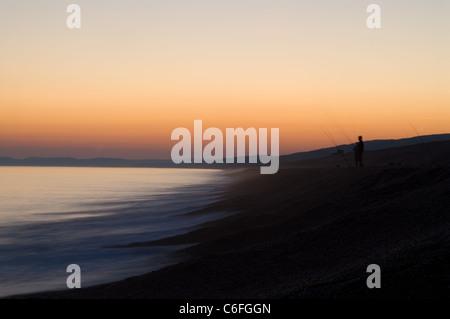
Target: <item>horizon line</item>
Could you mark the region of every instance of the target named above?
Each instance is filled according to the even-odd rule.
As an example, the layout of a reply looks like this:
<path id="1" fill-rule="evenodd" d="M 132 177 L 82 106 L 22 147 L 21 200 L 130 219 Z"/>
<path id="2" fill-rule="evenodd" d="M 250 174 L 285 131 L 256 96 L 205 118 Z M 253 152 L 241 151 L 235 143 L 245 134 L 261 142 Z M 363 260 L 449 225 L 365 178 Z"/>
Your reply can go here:
<path id="1" fill-rule="evenodd" d="M 29 156 L 21 158 L 2 155 L 0 158 L 6 158 L 16 160 L 39 159 L 64 159 L 87 160 L 112 160 L 135 161 L 168 161 L 172 162 L 171 158 L 135 158 L 113 157 L 88 157 L 84 158 L 73 156 L 53 156 L 49 157 L 43 156 Z M 416 139 L 424 137 L 437 136 L 444 136 L 448 135 L 450 141 L 450 133 L 441 133 L 437 134 L 433 134 L 421 135 L 411 137 L 396 139 L 379 139 L 363 141 L 366 143 L 381 141 L 396 141 L 409 140 Z M 304 153 L 333 149 L 340 147 L 347 147 L 355 143 L 350 143 L 348 144 L 341 144 L 333 146 L 313 149 L 302 151 L 292 153 L 280 154 L 280 156 L 289 156 Z M 245 158 L 258 157 L 258 155 L 246 155 Z M 242 157 L 235 156 L 234 159 Z M 223 159 L 225 160 L 228 158 L 224 157 Z"/>

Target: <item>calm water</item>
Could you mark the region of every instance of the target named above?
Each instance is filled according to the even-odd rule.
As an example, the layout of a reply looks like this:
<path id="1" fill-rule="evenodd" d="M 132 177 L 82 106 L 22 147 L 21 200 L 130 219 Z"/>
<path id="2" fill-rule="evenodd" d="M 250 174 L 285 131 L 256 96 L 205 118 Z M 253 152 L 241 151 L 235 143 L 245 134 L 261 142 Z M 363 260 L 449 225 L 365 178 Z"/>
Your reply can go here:
<path id="1" fill-rule="evenodd" d="M 121 279 L 153 270 L 177 261 L 170 252 L 181 247 L 147 247 L 120 249 L 103 247 L 153 240 L 189 231 L 203 222 L 224 216 L 224 213 L 195 216 L 179 216 L 216 200 L 227 181 L 225 174 L 217 170 L 162 169 L 144 168 L 73 168 L 51 167 L 0 167 L 0 296 L 55 289 L 67 289 L 66 282 L 67 276 L 66 269 L 69 264 L 78 264 L 81 268 L 81 285 L 86 286 Z"/>

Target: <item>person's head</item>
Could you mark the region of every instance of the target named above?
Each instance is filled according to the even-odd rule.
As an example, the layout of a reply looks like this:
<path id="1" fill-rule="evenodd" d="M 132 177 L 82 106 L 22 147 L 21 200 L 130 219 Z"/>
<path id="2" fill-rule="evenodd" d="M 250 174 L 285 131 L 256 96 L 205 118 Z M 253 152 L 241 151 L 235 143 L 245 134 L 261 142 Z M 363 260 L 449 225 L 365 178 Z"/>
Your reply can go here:
<path id="1" fill-rule="evenodd" d="M 362 136 L 360 136 L 358 138 L 360 142 L 362 140 Z"/>

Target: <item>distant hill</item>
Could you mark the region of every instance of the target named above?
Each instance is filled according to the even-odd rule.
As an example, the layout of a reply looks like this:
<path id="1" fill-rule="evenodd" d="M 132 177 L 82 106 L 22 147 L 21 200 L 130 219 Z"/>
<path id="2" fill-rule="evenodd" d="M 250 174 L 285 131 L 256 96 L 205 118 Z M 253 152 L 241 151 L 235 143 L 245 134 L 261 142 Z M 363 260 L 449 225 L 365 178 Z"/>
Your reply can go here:
<path id="1" fill-rule="evenodd" d="M 365 151 L 371 151 L 410 146 L 425 143 L 444 141 L 450 141 L 450 134 L 440 134 L 438 135 L 431 135 L 419 136 L 411 138 L 398 139 L 365 141 L 364 143 Z M 345 153 L 352 153 L 355 144 L 344 144 L 336 147 L 332 147 L 315 150 L 307 152 L 302 152 L 281 156 L 280 161 L 283 162 L 290 162 L 325 157 L 333 154 L 337 152 L 337 150 L 341 150 Z"/>
<path id="2" fill-rule="evenodd" d="M 131 160 L 115 158 L 103 158 L 79 159 L 68 157 L 45 158 L 37 157 L 31 157 L 23 159 L 16 159 L 8 157 L 0 157 L 0 166 L 52 166 L 75 167 L 174 167 L 175 165 L 169 160 Z"/>
<path id="3" fill-rule="evenodd" d="M 132 160 L 116 158 L 102 158 L 80 159 L 69 157 L 44 158 L 38 157 L 31 157 L 23 159 L 18 159 L 7 157 L 0 157 L 0 166 L 52 166 L 75 167 L 144 167 L 167 168 L 221 168 L 232 167 L 259 166 L 262 164 L 248 164 L 248 157 L 245 164 L 215 164 L 211 165 L 205 164 L 184 164 L 176 165 L 169 159 Z M 450 134 L 441 134 L 439 135 L 430 135 L 394 140 L 381 140 L 365 141 L 365 148 L 367 154 L 371 151 L 392 149 L 434 142 L 446 141 L 450 141 Z M 334 147 L 320 149 L 307 152 L 302 152 L 280 156 L 280 163 L 286 163 L 317 159 L 322 158 L 326 158 L 337 152 L 337 150 L 341 150 L 349 162 L 353 163 L 353 158 L 348 153 L 352 153 L 354 144 L 348 144 Z M 343 158 L 340 156 L 334 156 L 338 158 Z"/>
<path id="4" fill-rule="evenodd" d="M 433 166 L 450 166 L 450 140 L 445 141 L 431 142 L 399 147 L 368 151 L 364 152 L 364 165 L 374 167 L 399 166 L 408 167 Z M 284 162 L 283 167 L 289 166 L 304 167 L 342 167 L 355 166 L 354 157 L 353 153 L 344 153 L 331 155 L 319 158 L 313 158 L 296 161 Z"/>

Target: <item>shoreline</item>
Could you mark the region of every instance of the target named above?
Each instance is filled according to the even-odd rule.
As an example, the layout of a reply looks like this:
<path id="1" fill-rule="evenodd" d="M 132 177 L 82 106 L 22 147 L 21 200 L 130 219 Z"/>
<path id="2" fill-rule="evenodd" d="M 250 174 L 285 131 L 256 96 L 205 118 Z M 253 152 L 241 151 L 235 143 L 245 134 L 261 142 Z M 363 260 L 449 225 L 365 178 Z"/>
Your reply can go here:
<path id="1" fill-rule="evenodd" d="M 155 240 L 189 232 L 196 229 L 206 222 L 227 216 L 221 213 L 205 215 L 189 216 L 188 213 L 216 202 L 230 181 L 223 171 L 198 172 L 190 170 L 186 174 L 182 172 L 172 172 L 168 175 L 176 179 L 184 178 L 177 187 L 168 177 L 156 193 L 153 188 L 149 191 L 135 182 L 136 187 L 144 196 L 139 196 L 134 192 L 118 197 L 110 196 L 115 201 L 98 200 L 89 206 L 78 203 L 74 209 L 52 215 L 43 209 L 44 218 L 39 219 L 41 212 L 37 214 L 36 221 L 29 220 L 23 223 L 3 223 L 2 239 L 3 246 L 0 270 L 3 274 L 0 286 L 0 298 L 58 290 L 66 288 L 66 267 L 70 264 L 77 264 L 81 266 L 83 288 L 116 281 L 181 262 L 182 254 L 176 255 L 177 251 L 186 246 L 168 246 L 141 248 L 122 250 L 108 248 L 116 245 L 141 240 Z M 58 219 L 60 215 L 72 217 L 73 211 L 80 215 L 84 213 L 89 216 L 85 218 L 62 218 Z M 54 174 L 65 176 L 58 167 Z M 50 200 L 43 208 L 52 208 Z M 75 191 L 78 184 L 69 183 Z M 83 181 L 91 176 L 81 175 Z M 34 237 L 33 242 L 27 241 L 28 237 Z M 117 189 L 125 186 L 117 183 Z M 9 240 L 11 244 L 5 244 L 5 240 Z M 118 172 L 119 181 L 122 173 Z M 48 180 L 53 181 L 52 174 Z M 168 172 L 165 168 L 163 176 Z M 38 268 L 29 266 L 36 264 Z M 39 169 L 36 174 L 42 174 Z M 153 185 L 151 181 L 145 184 Z M 59 198 L 56 192 L 55 198 Z"/>
<path id="2" fill-rule="evenodd" d="M 445 214 L 450 190 L 450 167 L 417 167 L 313 168 L 292 165 L 281 169 L 277 175 L 261 177 L 256 169 L 249 169 L 224 192 L 222 199 L 197 213 L 205 213 L 210 209 L 239 210 L 240 213 L 207 223 L 192 232 L 151 242 L 134 243 L 141 246 L 185 244 L 196 244 L 178 252 L 189 258 L 181 262 L 149 273 L 102 285 L 67 291 L 57 291 L 9 297 L 14 298 L 146 298 L 154 299 L 267 298 L 388 298 L 449 297 L 449 290 L 443 287 L 450 277 L 449 270 L 442 271 L 446 258 L 450 258 L 450 235 L 446 227 L 450 227 L 450 222 Z M 365 285 L 367 264 L 379 263 L 383 272 L 383 290 L 369 290 Z"/>

